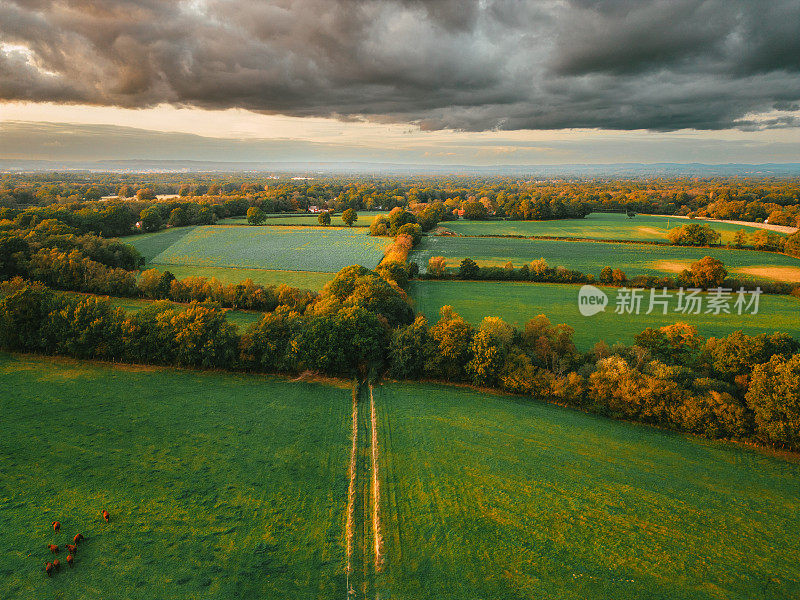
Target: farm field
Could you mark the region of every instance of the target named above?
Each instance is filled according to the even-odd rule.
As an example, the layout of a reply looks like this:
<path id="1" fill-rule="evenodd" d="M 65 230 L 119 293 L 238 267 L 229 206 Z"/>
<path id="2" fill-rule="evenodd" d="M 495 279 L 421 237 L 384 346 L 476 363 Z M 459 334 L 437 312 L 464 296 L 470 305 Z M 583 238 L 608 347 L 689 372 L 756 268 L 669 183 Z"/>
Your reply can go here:
<path id="1" fill-rule="evenodd" d="M 154 263 L 149 263 L 143 268 L 147 269 L 155 268 L 161 271 L 168 270 L 178 279 L 193 276 L 213 277 L 225 284 L 237 284 L 249 278 L 256 284 L 265 285 L 279 285 L 284 284 L 297 288 L 318 291 L 322 289 L 326 283 L 333 279 L 335 273 L 325 272 L 278 270 L 239 268 L 180 265 L 170 265 Z"/>
<path id="2" fill-rule="evenodd" d="M 440 281 L 413 281 L 409 292 L 415 302 L 415 309 L 425 315 L 432 324 L 438 320 L 440 306 L 450 305 L 467 321 L 476 325 L 486 316 L 498 316 L 521 329 L 529 319 L 544 313 L 553 324 L 566 323 L 575 329 L 574 341 L 580 350 L 589 350 L 598 341 L 632 343 L 634 336 L 648 327 L 658 327 L 681 321 L 694 325 L 702 336 L 724 336 L 738 329 L 752 335 L 764 332 L 784 331 L 800 339 L 800 300 L 790 296 L 762 295 L 758 314 L 728 315 L 687 315 L 671 312 L 666 315 L 658 314 L 658 308 L 653 314 L 625 315 L 614 314 L 617 291 L 609 287 L 600 288 L 610 297 L 606 311 L 589 317 L 582 316 L 578 309 L 578 285 L 506 282 Z M 649 299 L 647 295 L 642 304 L 644 313 L 647 309 Z M 669 306 L 671 311 L 677 305 L 674 297 Z"/>
<path id="3" fill-rule="evenodd" d="M 484 238 L 425 236 L 408 259 L 417 262 L 423 270 L 432 256 L 445 256 L 448 260 L 448 266 L 455 268 L 464 257 L 473 258 L 480 266 L 501 266 L 510 261 L 517 267 L 543 257 L 550 266 L 561 266 L 597 276 L 604 266 L 620 268 L 630 277 L 640 275 L 660 275 L 679 272 L 704 256 L 711 256 L 722 260 L 728 270 L 745 278 L 750 277 L 768 278 L 783 281 L 800 282 L 800 259 L 776 253 L 720 248 L 698 248 L 650 245 L 646 244 L 506 238 Z"/>
<path id="4" fill-rule="evenodd" d="M 319 273 L 334 273 L 346 266 L 357 263 L 372 269 L 379 263 L 390 240 L 368 236 L 366 230 L 353 228 L 289 227 L 244 227 L 215 225 L 211 226 L 199 226 L 129 237 L 123 240 L 138 248 L 147 261 L 145 268 L 167 268 L 178 276 L 194 275 L 217 276 L 211 269 L 223 269 L 273 272 L 257 279 L 259 273 L 238 272 L 228 276 L 238 281 L 250 276 L 255 282 L 283 283 L 277 272 L 283 271 L 314 272 L 312 276 L 300 276 L 299 282 L 306 281 L 315 288 L 325 284 Z M 177 268 L 187 268 L 180 275 Z"/>
<path id="5" fill-rule="evenodd" d="M 350 389 L 265 377 L 87 363 L 69 360 L 0 354 L 0 403 L 4 417 L 0 425 L 0 519 L 4 548 L 0 561 L 0 596 L 5 600 L 38 598 L 103 599 L 156 598 L 345 598 L 343 529 L 350 427 Z M 65 544 L 79 531 L 87 537 L 76 555 L 75 566 L 47 579 L 42 566 L 51 556 L 45 544 Z M 108 525 L 99 517 L 102 507 L 112 514 Z M 60 520 L 63 531 L 54 534 L 50 522 Z"/>
<path id="6" fill-rule="evenodd" d="M 463 220 L 441 223 L 442 227 L 464 236 L 491 235 L 540 236 L 639 241 L 667 241 L 667 233 L 670 229 L 694 222 L 708 225 L 717 231 L 722 235 L 722 244 L 732 241 L 734 232 L 743 229 L 750 235 L 760 229 L 753 227 L 720 223 L 706 222 L 701 220 L 691 221 L 684 219 L 646 215 L 639 215 L 629 220 L 626 215 L 617 213 L 593 213 L 582 219 L 569 219 L 538 221 L 473 221 Z"/>
<path id="7" fill-rule="evenodd" d="M 268 215 L 265 225 L 287 225 L 310 226 L 319 226 L 318 218 L 318 214 L 290 214 L 281 213 Z M 388 211 L 357 211 L 358 219 L 351 227 L 369 227 L 376 215 L 388 214 Z M 230 224 L 247 225 L 247 219 L 244 217 L 233 217 L 220 220 L 218 224 L 223 225 Z M 341 213 L 332 216 L 331 226 L 346 226 L 341 217 Z"/>
<path id="8" fill-rule="evenodd" d="M 171 245 L 175 243 L 185 236 L 193 232 L 198 226 L 188 226 L 186 227 L 178 227 L 166 229 L 156 232 L 126 236 L 118 239 L 122 242 L 132 245 L 137 249 L 144 258 L 146 263 L 150 263 L 155 256 L 168 249 Z"/>
<path id="9" fill-rule="evenodd" d="M 800 596 L 800 550 L 796 527 L 799 506 L 800 464 L 721 442 L 716 443 L 597 417 L 533 401 L 425 384 L 388 384 L 376 388 L 382 475 L 385 570 L 377 577 L 380 598 L 431 598 L 460 600 L 466 598 L 631 599 L 794 598 Z"/>

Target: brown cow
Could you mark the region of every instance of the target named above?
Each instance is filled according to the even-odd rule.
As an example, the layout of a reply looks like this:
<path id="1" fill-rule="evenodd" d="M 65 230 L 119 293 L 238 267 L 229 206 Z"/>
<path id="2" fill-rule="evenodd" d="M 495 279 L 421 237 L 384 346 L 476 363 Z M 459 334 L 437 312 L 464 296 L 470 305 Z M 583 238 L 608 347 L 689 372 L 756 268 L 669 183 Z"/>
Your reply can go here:
<path id="1" fill-rule="evenodd" d="M 47 562 L 45 568 L 46 574 L 47 572 L 48 577 L 52 576 L 53 566 L 53 564 L 49 562 Z"/>
<path id="2" fill-rule="evenodd" d="M 56 570 L 60 570 L 60 561 L 57 559 L 55 559 L 52 564 L 53 564 L 53 566 Z"/>
<path id="3" fill-rule="evenodd" d="M 105 510 L 102 510 L 102 515 L 104 519 L 108 524 L 109 521 L 109 516 L 110 516 L 107 510 L 103 509 Z"/>
<path id="4" fill-rule="evenodd" d="M 61 525 L 59 521 L 55 521 L 51 523 L 55 532 L 59 532 L 60 531 L 60 527 Z"/>
<path id="5" fill-rule="evenodd" d="M 64 546 L 68 551 L 71 554 L 75 554 L 77 549 L 77 546 L 75 545 L 65 544 L 65 546 Z"/>
<path id="6" fill-rule="evenodd" d="M 55 554 L 58 553 L 59 549 L 59 548 L 57 545 L 49 544 L 48 547 L 51 552 Z"/>
<path id="7" fill-rule="evenodd" d="M 67 562 L 71 568 L 73 565 L 73 556 L 74 555 L 70 554 L 66 557 Z"/>
<path id="8" fill-rule="evenodd" d="M 73 539 L 74 544 L 77 545 L 79 542 L 84 540 L 84 535 L 79 533 L 75 535 Z"/>

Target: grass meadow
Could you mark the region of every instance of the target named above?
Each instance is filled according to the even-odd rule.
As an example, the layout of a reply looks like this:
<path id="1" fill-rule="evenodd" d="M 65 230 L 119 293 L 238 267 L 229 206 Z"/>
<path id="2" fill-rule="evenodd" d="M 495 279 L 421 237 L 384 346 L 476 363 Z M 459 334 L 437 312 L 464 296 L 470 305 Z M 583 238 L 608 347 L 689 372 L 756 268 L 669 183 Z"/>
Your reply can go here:
<path id="1" fill-rule="evenodd" d="M 319 226 L 318 214 L 294 214 L 278 213 L 268 215 L 264 225 L 286 225 L 309 226 Z M 389 213 L 385 211 L 357 211 L 358 219 L 351 227 L 369 227 L 375 216 Z M 227 224 L 248 225 L 246 217 L 233 217 L 220 220 L 219 224 L 223 225 Z M 331 226 L 346 226 L 341 217 L 341 213 L 332 216 Z"/>
<path id="2" fill-rule="evenodd" d="M 800 259 L 777 253 L 721 248 L 698 248 L 626 243 L 506 238 L 490 238 L 425 236 L 409 257 L 424 269 L 432 256 L 445 256 L 449 267 L 456 268 L 463 258 L 473 258 L 480 266 L 502 266 L 510 260 L 516 268 L 535 259 L 544 258 L 550 266 L 561 266 L 597 276 L 604 265 L 622 269 L 629 277 L 640 275 L 660 275 L 679 272 L 704 256 L 711 256 L 722 260 L 728 270 L 744 277 L 753 276 L 800 283 Z"/>
<path id="3" fill-rule="evenodd" d="M 800 339 L 800 322 L 797 317 L 800 310 L 800 300 L 791 296 L 761 295 L 758 315 L 715 315 L 711 314 L 687 315 L 673 312 L 663 315 L 658 308 L 651 314 L 626 315 L 614 314 L 617 289 L 602 287 L 610 299 L 606 311 L 589 317 L 582 316 L 578 309 L 578 285 L 507 282 L 441 281 L 418 281 L 411 284 L 410 293 L 415 302 L 415 309 L 425 315 L 431 323 L 438 321 L 440 306 L 450 305 L 466 320 L 476 325 L 486 316 L 498 316 L 521 329 L 528 320 L 540 314 L 545 314 L 554 324 L 566 323 L 575 329 L 574 340 L 579 349 L 588 350 L 598 341 L 632 343 L 634 336 L 648 327 L 658 327 L 681 321 L 693 324 L 703 336 L 724 336 L 738 329 L 752 335 L 764 332 L 784 331 Z M 648 294 L 642 302 L 643 312 L 647 311 L 649 299 Z M 677 306 L 674 296 L 669 305 L 671 311 Z"/>
<path id="4" fill-rule="evenodd" d="M 617 213 L 593 213 L 582 219 L 569 219 L 538 221 L 473 221 L 463 220 L 441 223 L 443 227 L 461 235 L 470 236 L 480 235 L 519 236 L 531 237 L 536 236 L 579 238 L 632 241 L 667 241 L 667 231 L 694 222 L 707 225 L 722 234 L 722 243 L 732 242 L 735 231 L 744 229 L 749 235 L 759 230 L 755 227 L 709 222 L 700 220 L 692 221 L 684 219 L 646 215 L 639 215 L 629 220 L 626 215 Z"/>
<path id="5" fill-rule="evenodd" d="M 439 386 L 419 384 L 388 384 L 376 388 L 382 468 L 385 569 L 377 581 L 381 598 L 493 599 L 546 598 L 550 600 L 599 598 L 667 600 L 737 598 L 774 600 L 800 597 L 800 547 L 796 533 L 800 464 L 720 442 L 712 442 L 611 420 L 537 402 Z"/>
<path id="6" fill-rule="evenodd" d="M 40 598 L 98 599 L 247 598 L 345 598 L 343 529 L 349 443 L 350 389 L 264 377 L 88 363 L 68 360 L 0 354 L 0 524 L 4 549 L 0 557 L 0 596 L 5 600 Z M 65 551 L 59 555 L 65 567 L 49 579 L 42 568 L 52 556 L 45 545 L 69 543 L 78 531 L 87 537 L 77 551 L 74 570 L 65 566 Z M 103 522 L 99 512 L 105 508 L 112 514 L 110 524 Z M 61 533 L 54 533 L 50 524 L 57 519 L 62 523 Z"/>

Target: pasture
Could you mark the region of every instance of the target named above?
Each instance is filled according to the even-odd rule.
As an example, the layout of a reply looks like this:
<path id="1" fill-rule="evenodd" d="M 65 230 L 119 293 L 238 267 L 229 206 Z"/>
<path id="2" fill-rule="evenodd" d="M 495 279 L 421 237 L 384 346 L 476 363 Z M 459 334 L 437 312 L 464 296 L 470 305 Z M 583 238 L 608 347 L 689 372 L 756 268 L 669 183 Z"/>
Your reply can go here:
<path id="1" fill-rule="evenodd" d="M 676 274 L 704 256 L 711 256 L 723 261 L 728 271 L 746 278 L 754 276 L 792 282 L 800 282 L 800 259 L 777 253 L 721 248 L 700 248 L 667 246 L 644 244 L 532 239 L 425 236 L 411 254 L 409 260 L 418 262 L 422 271 L 426 268 L 429 259 L 434 256 L 445 256 L 449 267 L 456 268 L 463 258 L 473 258 L 480 266 L 502 266 L 509 261 L 517 267 L 543 257 L 551 267 L 559 266 L 597 276 L 604 265 L 622 269 L 628 276 Z"/>
<path id="2" fill-rule="evenodd" d="M 761 295 L 758 314 L 728 315 L 698 314 L 681 314 L 672 311 L 676 305 L 674 297 L 669 306 L 670 312 L 665 316 L 658 308 L 651 314 L 615 314 L 617 290 L 609 287 L 600 288 L 610 297 L 605 311 L 589 317 L 582 316 L 578 309 L 578 285 L 506 282 L 442 281 L 418 281 L 412 283 L 409 293 L 415 301 L 415 309 L 434 323 L 439 319 L 439 308 L 444 305 L 450 305 L 466 320 L 476 325 L 486 316 L 498 316 L 521 329 L 529 319 L 544 313 L 553 324 L 566 323 L 575 329 L 574 341 L 580 350 L 589 350 L 598 341 L 632 343 L 633 337 L 648 327 L 659 327 L 681 321 L 694 325 L 702 336 L 725 336 L 738 329 L 752 335 L 764 332 L 783 331 L 800 339 L 800 322 L 797 317 L 800 312 L 800 300 L 791 296 Z M 648 309 L 649 295 L 642 302 L 643 313 Z"/>
<path id="3" fill-rule="evenodd" d="M 276 213 L 267 215 L 265 225 L 319 226 L 318 214 L 298 214 Z M 358 219 L 351 227 L 369 227 L 375 216 L 389 213 L 385 211 L 357 211 Z M 248 225 L 246 217 L 231 217 L 219 221 L 218 224 L 223 225 L 229 224 L 244 225 Z M 343 227 L 348 226 L 341 220 L 341 213 L 332 216 L 331 226 L 338 226 Z"/>
<path id="4" fill-rule="evenodd" d="M 545 598 L 561 600 L 594 598 L 671 600 L 732 598 L 765 599 L 800 597 L 800 545 L 796 528 L 799 506 L 800 464 L 722 442 L 712 442 L 593 416 L 529 400 L 425 384 L 388 384 L 375 388 L 381 455 L 385 568 L 376 581 L 380 598 L 495 599 Z"/>
<path id="5" fill-rule="evenodd" d="M 350 389 L 267 377 L 87 363 L 69 360 L 0 354 L 0 519 L 4 549 L 0 557 L 0 596 L 6 600 L 38 598 L 109 599 L 152 598 L 345 598 L 343 529 L 350 425 Z M 43 566 L 52 557 L 45 544 L 66 544 L 77 531 L 87 536 L 76 554 L 75 567 L 46 578 Z M 112 516 L 109 525 L 101 520 L 100 510 L 106 508 Z M 54 534 L 50 522 L 60 520 L 62 531 Z"/>
<path id="6" fill-rule="evenodd" d="M 755 227 L 720 223 L 707 222 L 700 220 L 691 221 L 672 217 L 663 217 L 648 215 L 639 215 L 629 220 L 626 215 L 617 213 L 593 213 L 582 219 L 568 219 L 537 221 L 474 221 L 462 220 L 451 222 L 442 222 L 441 226 L 458 234 L 468 236 L 484 235 L 533 237 L 537 236 L 632 241 L 667 241 L 667 231 L 694 222 L 708 225 L 722 235 L 722 243 L 732 242 L 735 231 L 743 229 L 749 235 L 759 230 Z"/>

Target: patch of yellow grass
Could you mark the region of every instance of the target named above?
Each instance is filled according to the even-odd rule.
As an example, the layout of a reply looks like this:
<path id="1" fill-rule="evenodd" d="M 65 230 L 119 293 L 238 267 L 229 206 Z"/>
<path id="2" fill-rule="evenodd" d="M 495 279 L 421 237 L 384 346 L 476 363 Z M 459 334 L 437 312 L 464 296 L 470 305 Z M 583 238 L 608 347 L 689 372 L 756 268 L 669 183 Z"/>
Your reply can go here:
<path id="1" fill-rule="evenodd" d="M 661 236 L 665 236 L 665 231 L 661 230 L 651 227 L 637 227 L 637 231 L 647 234 Z"/>
<path id="2" fill-rule="evenodd" d="M 353 386 L 349 381 L 344 379 L 326 376 L 321 374 L 306 370 L 290 381 L 299 382 L 313 383 L 330 386 L 342 389 L 347 389 Z"/>
<path id="3" fill-rule="evenodd" d="M 777 281 L 793 283 L 800 282 L 800 267 L 782 266 L 754 266 L 752 267 L 745 267 L 734 269 L 733 272 L 758 277 L 772 279 Z"/>
<path id="4" fill-rule="evenodd" d="M 39 374 L 38 379 L 40 381 L 66 381 L 80 379 L 96 379 L 98 374 L 87 369 L 59 369 L 58 371 L 44 372 Z"/>
<path id="5" fill-rule="evenodd" d="M 676 273 L 680 273 L 685 269 L 689 269 L 692 261 L 678 261 L 660 260 L 651 262 L 651 266 L 659 270 Z"/>

